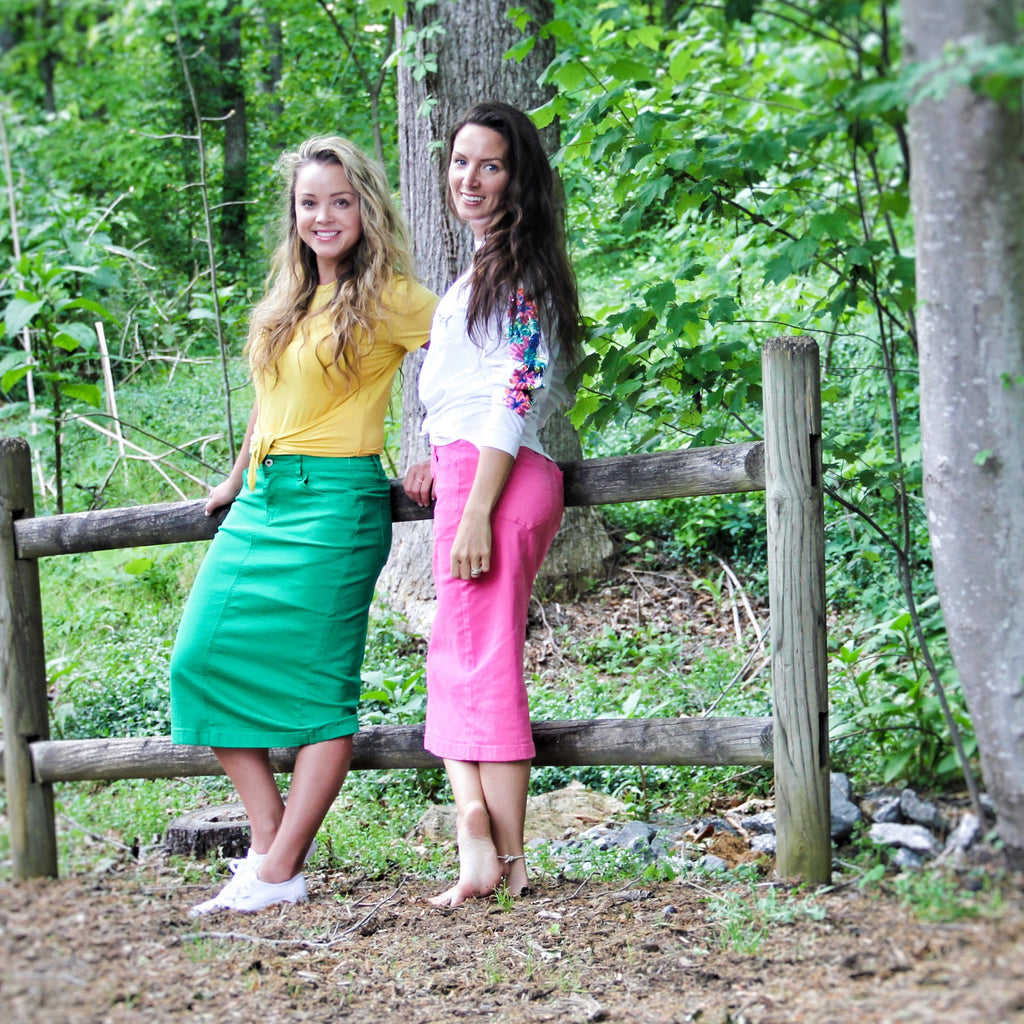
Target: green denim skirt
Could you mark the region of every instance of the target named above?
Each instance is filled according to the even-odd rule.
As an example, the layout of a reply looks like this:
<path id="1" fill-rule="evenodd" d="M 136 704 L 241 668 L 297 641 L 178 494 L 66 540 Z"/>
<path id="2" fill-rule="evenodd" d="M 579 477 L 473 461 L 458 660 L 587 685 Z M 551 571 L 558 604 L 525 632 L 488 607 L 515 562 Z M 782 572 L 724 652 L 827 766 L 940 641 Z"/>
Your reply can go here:
<path id="1" fill-rule="evenodd" d="M 358 731 L 357 713 L 369 607 L 377 580 L 392 544 L 389 486 L 378 457 L 329 458 L 300 455 L 272 455 L 259 466 L 254 491 L 244 486 L 210 545 L 182 614 L 171 662 L 172 739 L 175 743 L 230 747 L 297 746 L 350 735 Z"/>

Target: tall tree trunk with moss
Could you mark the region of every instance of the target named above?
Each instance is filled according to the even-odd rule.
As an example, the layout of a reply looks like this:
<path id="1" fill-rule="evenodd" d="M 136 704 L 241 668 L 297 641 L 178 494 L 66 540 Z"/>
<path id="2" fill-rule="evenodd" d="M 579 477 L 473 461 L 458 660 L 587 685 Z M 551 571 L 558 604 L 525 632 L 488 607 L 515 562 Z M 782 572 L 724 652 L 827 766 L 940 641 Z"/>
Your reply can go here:
<path id="1" fill-rule="evenodd" d="M 997 809 L 999 830 L 1013 864 L 1024 868 L 1024 542 L 1024 292 L 1024 163 L 1024 130 L 1019 103 L 1020 84 L 1018 80 L 1001 101 L 957 85 L 912 105 L 909 115 L 919 314 L 921 411 L 925 497 L 938 590 L 953 655 L 978 738 L 984 780 Z M 1012 0 L 902 0 L 908 61 L 926 63 L 979 46 L 1021 46 L 1021 2 Z"/>
<path id="2" fill-rule="evenodd" d="M 482 100 L 502 100 L 528 110 L 542 105 L 550 95 L 537 81 L 553 55 L 552 42 L 538 40 L 521 63 L 503 56 L 525 36 L 507 15 L 514 5 L 502 0 L 471 0 L 460 4 L 409 5 L 401 28 L 404 50 L 398 73 L 400 177 L 404 212 L 411 226 L 414 248 L 424 282 L 440 295 L 469 263 L 472 256 L 471 233 L 450 214 L 445 206 L 446 172 L 443 162 L 448 130 L 471 105 Z M 574 594 L 586 581 L 600 576 L 611 551 L 611 542 L 594 510 L 568 509 L 563 526 L 537 583 L 541 592 Z M 405 524 L 396 529 L 394 548 L 380 583 L 392 605 L 403 611 L 416 627 L 426 630 L 433 615 L 430 523 Z M 423 414 L 416 390 L 420 360 L 407 360 L 403 389 L 403 416 L 400 471 L 428 454 L 419 432 Z M 580 442 L 568 422 L 551 422 L 541 436 L 548 451 L 557 460 L 580 458 Z M 524 33 L 530 35 L 551 16 L 550 3 L 538 0 L 516 5 L 533 18 Z M 551 151 L 557 144 L 557 135 L 551 132 L 546 139 Z"/>

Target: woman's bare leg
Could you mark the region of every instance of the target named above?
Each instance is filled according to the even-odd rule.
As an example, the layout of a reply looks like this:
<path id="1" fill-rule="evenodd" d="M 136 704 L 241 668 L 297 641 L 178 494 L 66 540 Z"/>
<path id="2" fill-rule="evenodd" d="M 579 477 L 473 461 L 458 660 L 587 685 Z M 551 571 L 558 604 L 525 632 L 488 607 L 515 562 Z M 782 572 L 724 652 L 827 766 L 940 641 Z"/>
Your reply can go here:
<path id="1" fill-rule="evenodd" d="M 501 870 L 491 833 L 491 825 L 480 777 L 480 768 L 477 763 L 445 759 L 445 766 L 457 806 L 457 836 L 459 859 L 459 879 L 454 886 L 428 901 L 439 907 L 456 907 L 470 897 L 490 895 L 501 880 Z"/>
<path id="2" fill-rule="evenodd" d="M 229 748 L 215 747 L 213 751 L 233 784 L 244 806 L 251 825 L 251 846 L 257 852 L 266 853 L 270 848 L 277 834 L 284 815 L 285 806 L 272 771 L 267 750 L 255 748 Z"/>
<path id="3" fill-rule="evenodd" d="M 353 739 L 349 736 L 307 745 L 300 748 L 297 755 L 288 797 L 277 832 L 257 873 L 263 881 L 274 883 L 287 881 L 301 871 L 309 847 L 342 786 L 351 762 Z"/>
<path id="4" fill-rule="evenodd" d="M 433 905 L 455 907 L 469 898 L 491 895 L 504 878 L 513 893 L 520 893 L 527 885 L 525 862 L 522 858 L 526 800 L 530 762 L 467 762 L 446 760 L 445 765 L 456 802 L 459 858 L 459 878 L 456 885 L 430 900 Z M 506 856 L 516 858 L 508 862 L 503 861 Z"/>
<path id="5" fill-rule="evenodd" d="M 513 762 L 480 762 L 479 767 L 480 777 L 490 821 L 492 839 L 501 865 L 502 876 L 510 893 L 518 896 L 529 886 L 524 855 L 524 839 L 526 808 L 531 762 L 526 760 Z"/>

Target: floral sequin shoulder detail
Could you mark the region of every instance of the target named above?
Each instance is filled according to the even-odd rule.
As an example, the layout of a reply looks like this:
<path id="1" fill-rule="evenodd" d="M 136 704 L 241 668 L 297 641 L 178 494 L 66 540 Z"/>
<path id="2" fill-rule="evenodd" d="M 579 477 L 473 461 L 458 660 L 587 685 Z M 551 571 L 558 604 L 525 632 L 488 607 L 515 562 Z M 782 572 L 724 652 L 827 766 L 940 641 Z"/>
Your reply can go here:
<path id="1" fill-rule="evenodd" d="M 511 376 L 503 400 L 505 406 L 524 418 L 530 410 L 533 392 L 544 386 L 544 374 L 547 366 L 543 350 L 543 341 L 536 304 L 528 297 L 520 286 L 510 301 L 508 339 L 509 355 L 513 364 Z"/>

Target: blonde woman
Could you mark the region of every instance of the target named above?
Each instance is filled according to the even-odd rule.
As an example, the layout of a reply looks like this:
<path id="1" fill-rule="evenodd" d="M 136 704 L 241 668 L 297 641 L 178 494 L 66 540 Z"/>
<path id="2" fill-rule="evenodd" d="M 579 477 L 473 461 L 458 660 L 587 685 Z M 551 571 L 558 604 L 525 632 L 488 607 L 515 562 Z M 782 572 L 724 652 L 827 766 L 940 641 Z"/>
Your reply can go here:
<path id="1" fill-rule="evenodd" d="M 393 378 L 405 354 L 426 343 L 436 297 L 414 280 L 404 230 L 382 171 L 346 139 L 311 138 L 279 162 L 285 181 L 282 240 L 273 258 L 267 293 L 252 313 L 247 348 L 256 397 L 241 453 L 229 476 L 210 492 L 206 512 L 232 505 L 202 565 L 182 617 L 170 668 L 173 742 L 211 746 L 244 804 L 252 827 L 248 857 L 233 863 L 234 875 L 216 896 L 192 908 L 193 916 L 221 910 L 248 911 L 308 898 L 302 867 L 350 765 L 370 600 L 391 543 L 389 486 L 381 465 L 384 417 Z M 268 749 L 299 748 L 286 803 L 270 768 Z"/>

